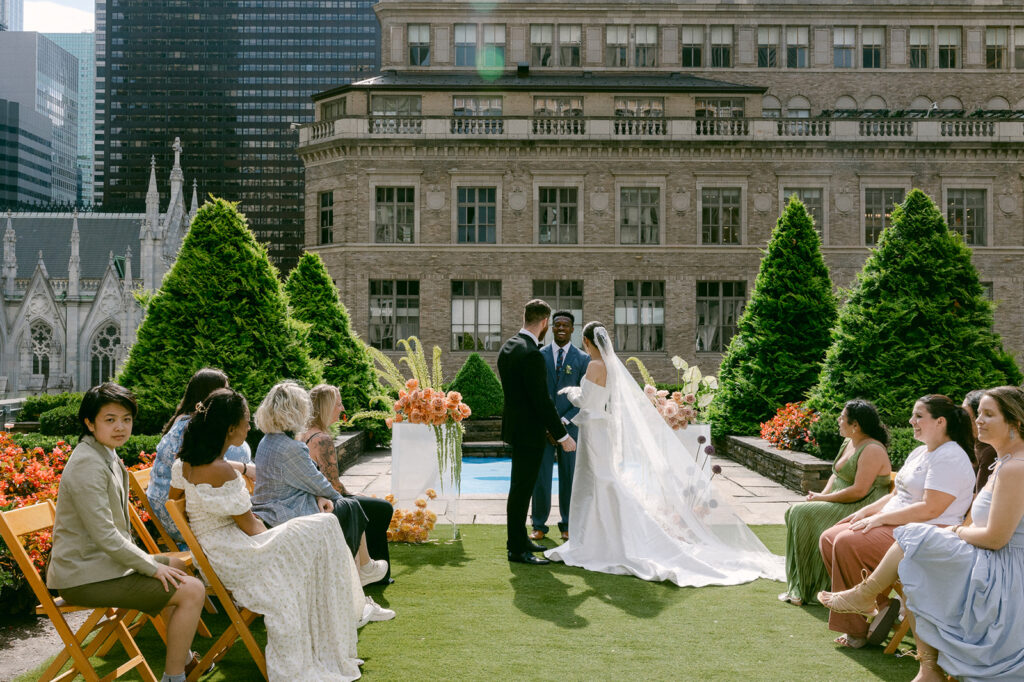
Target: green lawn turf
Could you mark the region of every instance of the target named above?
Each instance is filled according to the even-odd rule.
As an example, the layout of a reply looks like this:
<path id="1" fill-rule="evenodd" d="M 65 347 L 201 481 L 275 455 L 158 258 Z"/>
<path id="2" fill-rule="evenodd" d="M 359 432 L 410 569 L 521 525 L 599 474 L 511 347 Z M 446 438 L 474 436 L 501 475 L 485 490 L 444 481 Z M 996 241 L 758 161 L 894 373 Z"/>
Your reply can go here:
<path id="1" fill-rule="evenodd" d="M 834 646 L 822 607 L 796 607 L 776 601 L 783 584 L 765 580 L 734 587 L 680 588 L 626 577 L 593 573 L 561 565 L 533 566 L 507 563 L 504 550 L 504 526 L 463 525 L 461 541 L 392 546 L 394 584 L 385 591 L 373 587 L 368 594 L 399 613 L 394 621 L 369 624 L 360 631 L 359 654 L 365 659 L 364 678 L 390 681 L 477 680 L 910 680 L 918 670 L 915 660 L 884 655 L 878 646 L 855 651 Z M 259 673 L 239 642 L 205 681 L 256 679 Z M 137 638 L 158 678 L 163 666 L 163 645 L 149 626 Z M 785 547 L 783 526 L 754 527 L 771 550 L 781 553 Z M 215 634 L 223 630 L 223 616 L 203 616 Z M 100 672 L 107 672 L 124 658 L 118 647 Z M 206 640 L 197 637 L 194 648 L 202 652 Z M 266 638 L 261 624 L 256 627 L 261 644 Z M 436 537 L 451 537 L 439 526 Z"/>

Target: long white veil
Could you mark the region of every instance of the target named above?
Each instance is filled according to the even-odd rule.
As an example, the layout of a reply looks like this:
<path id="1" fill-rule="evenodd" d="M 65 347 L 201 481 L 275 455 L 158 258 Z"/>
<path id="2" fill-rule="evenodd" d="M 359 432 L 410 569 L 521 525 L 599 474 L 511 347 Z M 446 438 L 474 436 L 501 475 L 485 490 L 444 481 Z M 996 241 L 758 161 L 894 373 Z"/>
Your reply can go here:
<path id="1" fill-rule="evenodd" d="M 706 452 L 692 452 L 682 444 L 618 357 L 605 328 L 599 326 L 595 331 L 595 340 L 607 369 L 609 444 L 615 474 L 626 488 L 633 492 L 646 511 L 670 536 L 687 545 L 692 557 L 721 572 L 753 572 L 764 577 L 779 580 L 785 580 L 784 559 L 770 552 L 714 488 L 705 463 Z"/>

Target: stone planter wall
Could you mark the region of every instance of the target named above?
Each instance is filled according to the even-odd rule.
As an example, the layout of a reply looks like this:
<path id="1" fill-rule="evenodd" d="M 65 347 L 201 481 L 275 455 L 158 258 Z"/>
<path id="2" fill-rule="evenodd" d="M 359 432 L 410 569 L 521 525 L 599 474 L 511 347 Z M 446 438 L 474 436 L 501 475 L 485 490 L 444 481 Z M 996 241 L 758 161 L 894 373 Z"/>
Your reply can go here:
<path id="1" fill-rule="evenodd" d="M 339 472 L 343 472 L 353 464 L 357 459 L 368 447 L 370 443 L 369 437 L 365 431 L 342 432 L 334 441 L 335 451 L 338 462 Z"/>
<path id="2" fill-rule="evenodd" d="M 832 472 L 832 463 L 802 452 L 778 449 L 762 439 L 753 437 L 727 436 L 720 450 L 721 454 L 797 492 L 821 492 Z"/>
<path id="3" fill-rule="evenodd" d="M 462 422 L 465 429 L 463 443 L 481 443 L 500 442 L 501 438 L 502 418 L 496 417 L 481 419 L 475 419 L 471 418 Z"/>

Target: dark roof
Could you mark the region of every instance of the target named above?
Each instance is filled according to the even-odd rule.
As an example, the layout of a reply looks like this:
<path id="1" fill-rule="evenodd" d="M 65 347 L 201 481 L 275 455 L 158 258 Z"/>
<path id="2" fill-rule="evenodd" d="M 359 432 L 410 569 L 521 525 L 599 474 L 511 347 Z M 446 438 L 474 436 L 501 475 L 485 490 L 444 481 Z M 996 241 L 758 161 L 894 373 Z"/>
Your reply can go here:
<path id="1" fill-rule="evenodd" d="M 405 72 L 385 71 L 379 75 L 363 80 L 347 84 L 313 95 L 313 100 L 317 101 L 353 90 L 368 89 L 410 90 L 477 90 L 484 91 L 539 90 L 562 91 L 698 92 L 747 93 L 765 93 L 766 87 L 744 85 L 697 77 L 681 73 L 653 74 L 605 74 L 585 72 L 556 74 L 531 72 L 528 76 L 520 77 L 513 71 L 504 71 L 497 79 L 490 79 L 471 72 Z"/>
<path id="2" fill-rule="evenodd" d="M 73 213 L 12 213 L 11 224 L 16 236 L 17 277 L 27 279 L 32 277 L 41 250 L 48 275 L 55 280 L 67 278 L 71 249 Z M 132 278 L 139 278 L 140 226 L 146 215 L 138 214 L 83 213 L 78 216 L 79 235 L 80 276 L 84 279 L 101 279 L 108 265 L 110 252 L 123 257 L 128 247 L 132 249 Z M 0 213 L 0 238 L 6 229 L 6 216 Z"/>

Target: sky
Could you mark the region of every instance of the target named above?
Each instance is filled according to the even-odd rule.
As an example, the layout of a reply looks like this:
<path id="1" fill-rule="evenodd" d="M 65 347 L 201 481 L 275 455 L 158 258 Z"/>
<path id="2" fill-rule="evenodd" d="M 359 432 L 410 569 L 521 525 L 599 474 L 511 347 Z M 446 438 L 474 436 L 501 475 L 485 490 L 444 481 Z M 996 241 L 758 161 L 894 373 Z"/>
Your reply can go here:
<path id="1" fill-rule="evenodd" d="M 94 30 L 94 0 L 24 0 L 24 30 L 51 33 L 74 33 Z"/>

